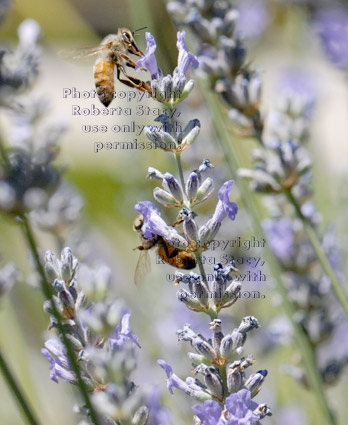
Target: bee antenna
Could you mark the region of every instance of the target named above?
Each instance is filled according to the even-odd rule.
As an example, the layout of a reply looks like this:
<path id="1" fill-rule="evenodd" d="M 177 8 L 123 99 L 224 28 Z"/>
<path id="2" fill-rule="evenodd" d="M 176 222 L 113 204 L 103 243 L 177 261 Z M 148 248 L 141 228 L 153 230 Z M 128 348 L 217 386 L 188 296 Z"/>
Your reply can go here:
<path id="1" fill-rule="evenodd" d="M 135 30 L 134 32 L 133 30 L 133 36 L 136 35 L 136 32 L 143 30 L 149 27 L 146 26 Z"/>

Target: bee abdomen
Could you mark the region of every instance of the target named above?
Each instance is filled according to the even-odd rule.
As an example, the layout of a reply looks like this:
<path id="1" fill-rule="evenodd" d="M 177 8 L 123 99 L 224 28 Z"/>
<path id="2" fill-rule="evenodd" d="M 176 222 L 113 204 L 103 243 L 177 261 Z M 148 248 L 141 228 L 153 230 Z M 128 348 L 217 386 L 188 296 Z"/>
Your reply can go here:
<path id="1" fill-rule="evenodd" d="M 114 62 L 105 60 L 100 60 L 96 62 L 94 70 L 94 74 L 96 90 L 99 99 L 104 106 L 108 107 L 114 97 Z"/>

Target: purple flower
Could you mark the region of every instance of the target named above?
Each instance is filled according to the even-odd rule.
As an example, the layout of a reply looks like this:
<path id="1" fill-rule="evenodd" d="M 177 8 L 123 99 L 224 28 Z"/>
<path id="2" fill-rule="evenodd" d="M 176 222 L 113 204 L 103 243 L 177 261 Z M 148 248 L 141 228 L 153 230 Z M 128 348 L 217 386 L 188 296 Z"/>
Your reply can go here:
<path id="1" fill-rule="evenodd" d="M 288 102 L 297 104 L 300 102 L 302 106 L 302 113 L 305 117 L 310 118 L 312 114 L 315 102 L 316 92 L 315 81 L 314 83 L 313 75 L 305 73 L 295 68 L 289 68 L 282 75 L 279 82 L 279 91 L 287 98 L 286 107 L 289 107 Z"/>
<path id="2" fill-rule="evenodd" d="M 246 38 L 254 38 L 258 37 L 265 31 L 269 24 L 270 16 L 265 3 L 263 0 L 248 0 L 243 2 L 242 2 L 238 10 L 239 11 L 239 15 L 236 26 L 236 31 Z"/>
<path id="3" fill-rule="evenodd" d="M 185 393 L 189 393 L 190 392 L 190 388 L 188 384 L 180 379 L 178 376 L 173 373 L 173 370 L 171 366 L 167 364 L 164 360 L 159 360 L 156 362 L 160 365 L 167 375 L 167 387 L 171 395 L 173 395 L 173 388 L 176 388 L 185 392 Z"/>
<path id="4" fill-rule="evenodd" d="M 111 348 L 114 349 L 121 346 L 128 340 L 129 340 L 136 344 L 140 348 L 141 348 L 138 342 L 138 338 L 131 330 L 129 324 L 130 316 L 131 316 L 130 312 L 126 311 L 123 315 L 121 320 L 114 333 L 109 339 Z"/>
<path id="5" fill-rule="evenodd" d="M 328 10 L 320 14 L 319 18 L 316 25 L 317 32 L 322 44 L 322 46 L 329 60 L 335 65 L 339 67 L 344 68 L 348 66 L 348 14 L 342 9 L 337 9 L 335 10 Z"/>
<path id="6" fill-rule="evenodd" d="M 248 425 L 252 422 L 260 419 L 258 415 L 254 414 L 251 408 L 251 392 L 245 389 L 242 389 L 236 393 L 232 394 L 226 399 L 225 404 L 226 408 L 230 414 L 226 425 Z"/>
<path id="7" fill-rule="evenodd" d="M 55 339 L 50 339 L 45 342 L 45 348 L 41 349 L 41 353 L 49 360 L 50 364 L 50 377 L 54 382 L 58 383 L 58 377 L 68 382 L 76 380 L 75 374 L 68 368 L 70 368 L 68 360 L 66 354 L 66 350 L 64 345 L 59 341 Z"/>
<path id="8" fill-rule="evenodd" d="M 142 231 L 145 238 L 150 239 L 156 235 L 163 236 L 169 231 L 169 227 L 161 217 L 159 208 L 153 203 L 149 201 L 138 202 L 135 206 L 135 210 L 139 212 L 143 215 L 144 219 L 144 223 L 142 227 Z"/>
<path id="9" fill-rule="evenodd" d="M 217 402 L 212 400 L 204 401 L 204 405 L 194 405 L 192 408 L 196 415 L 201 421 L 203 425 L 217 425 L 220 419 L 223 409 L 221 405 Z"/>
<path id="10" fill-rule="evenodd" d="M 229 198 L 234 182 L 235 181 L 231 180 L 224 183 L 220 189 L 218 193 L 219 200 L 213 215 L 206 224 L 199 229 L 199 238 L 202 244 L 212 241 L 217 233 L 221 225 L 222 220 L 228 215 L 231 220 L 234 220 L 238 210 L 236 203 L 230 201 Z"/>
<path id="11" fill-rule="evenodd" d="M 157 235 L 158 235 L 164 238 L 166 242 L 175 247 L 181 249 L 186 249 L 188 245 L 187 240 L 172 227 L 168 226 L 162 218 L 161 218 L 159 209 L 156 205 L 149 201 L 143 201 L 135 205 L 135 209 L 143 215 L 144 219 L 144 223 L 141 229 L 143 233 L 145 238 L 150 239 Z"/>
<path id="12" fill-rule="evenodd" d="M 243 389 L 231 395 L 225 400 L 225 410 L 216 402 L 211 400 L 205 401 L 204 405 L 196 405 L 192 407 L 195 413 L 202 422 L 203 425 L 250 425 L 251 423 L 260 419 L 258 415 L 254 414 L 252 409 L 251 392 L 245 389 Z"/>
<path id="13" fill-rule="evenodd" d="M 294 234 L 291 221 L 288 217 L 283 217 L 277 220 L 265 220 L 263 224 L 270 246 L 275 255 L 280 259 L 284 260 L 288 259 L 293 256 L 294 250 Z"/>
<path id="14" fill-rule="evenodd" d="M 194 55 L 193 53 L 188 51 L 186 45 L 185 39 L 186 35 L 185 31 L 178 31 L 177 36 L 177 47 L 179 51 L 178 58 L 178 67 L 177 65 L 178 70 L 184 74 L 185 74 L 191 64 L 195 70 L 197 68 L 199 64 L 198 60 Z"/>
<path id="15" fill-rule="evenodd" d="M 231 220 L 234 220 L 238 210 L 237 204 L 229 200 L 230 193 L 231 193 L 234 182 L 233 180 L 229 180 L 223 184 L 218 193 L 219 201 L 216 207 L 214 214 L 212 218 L 215 222 L 220 222 L 228 215 Z"/>
<path id="16" fill-rule="evenodd" d="M 152 80 L 153 79 L 155 79 L 160 73 L 160 71 L 157 65 L 157 63 L 155 55 L 155 51 L 157 47 L 155 39 L 151 33 L 150 32 L 146 32 L 146 37 L 147 45 L 145 53 L 145 56 L 140 59 L 137 63 L 140 67 L 144 67 L 150 72 Z M 136 71 L 140 70 L 137 67 Z"/>
<path id="17" fill-rule="evenodd" d="M 171 416 L 168 410 L 162 407 L 159 402 L 160 394 L 160 390 L 158 386 L 152 389 L 150 397 L 149 397 L 147 405 L 150 411 L 149 425 L 164 425 L 172 423 Z"/>

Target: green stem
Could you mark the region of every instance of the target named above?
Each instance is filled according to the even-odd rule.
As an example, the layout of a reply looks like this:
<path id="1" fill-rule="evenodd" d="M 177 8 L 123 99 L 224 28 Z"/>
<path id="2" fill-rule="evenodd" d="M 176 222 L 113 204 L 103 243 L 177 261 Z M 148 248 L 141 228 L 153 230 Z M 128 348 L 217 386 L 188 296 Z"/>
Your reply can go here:
<path id="1" fill-rule="evenodd" d="M 8 386 L 11 390 L 13 395 L 17 402 L 17 403 L 21 410 L 24 418 L 26 422 L 30 425 L 38 425 L 40 424 L 38 420 L 33 412 L 31 407 L 22 390 L 11 371 L 0 349 L 0 368 L 3 374 L 5 380 Z"/>
<path id="2" fill-rule="evenodd" d="M 297 202 L 292 193 L 289 189 L 286 194 L 289 201 L 293 206 L 295 210 L 297 215 L 301 220 L 303 224 L 308 237 L 314 249 L 324 271 L 331 281 L 332 286 L 338 300 L 341 304 L 347 316 L 348 316 L 348 302 L 347 297 L 340 283 L 337 278 L 335 273 L 332 267 L 322 246 L 318 235 L 316 231 L 306 217 L 302 213 L 300 207 Z"/>
<path id="3" fill-rule="evenodd" d="M 297 342 L 302 353 L 304 362 L 307 370 L 309 384 L 316 397 L 318 406 L 321 409 L 323 418 L 325 418 L 325 425 L 335 425 L 335 420 L 330 409 L 323 389 L 321 376 L 317 368 L 314 351 L 312 346 L 305 331 L 295 319 L 296 310 L 293 304 L 288 298 L 288 293 L 282 278 L 282 271 L 277 259 L 267 244 L 264 245 L 265 253 L 268 260 L 269 268 L 278 285 L 278 290 L 282 297 L 282 305 L 292 324 Z M 250 192 L 247 183 L 237 175 L 237 171 L 240 167 L 240 162 L 238 153 L 227 129 L 224 119 L 224 113 L 221 109 L 215 95 L 211 93 L 209 89 L 205 88 L 202 91 L 212 113 L 216 129 L 223 147 L 227 162 L 240 190 L 241 197 L 246 208 L 252 220 L 253 227 L 258 237 L 266 240 L 266 238 L 260 222 L 261 217 L 256 206 L 256 199 Z"/>
<path id="4" fill-rule="evenodd" d="M 202 277 L 204 285 L 206 286 L 206 290 L 208 291 L 209 289 L 208 282 L 204 266 L 202 260 L 201 250 L 195 252 L 195 256 L 197 264 L 199 268 L 200 273 Z"/>
<path id="5" fill-rule="evenodd" d="M 56 320 L 58 330 L 61 335 L 63 344 L 65 345 L 67 352 L 67 356 L 71 366 L 76 376 L 77 381 L 77 385 L 79 388 L 87 410 L 91 420 L 94 425 L 99 425 L 98 417 L 91 403 L 86 386 L 82 378 L 80 367 L 79 367 L 76 356 L 71 343 L 67 335 L 59 313 L 53 299 L 51 287 L 47 280 L 43 266 L 40 260 L 36 242 L 32 231 L 30 223 L 26 216 L 22 215 L 21 220 L 22 218 L 23 230 L 25 235 L 35 262 L 37 270 L 41 278 L 41 288 L 44 295 L 50 302 L 53 316 Z"/>
<path id="6" fill-rule="evenodd" d="M 178 169 L 180 181 L 182 186 L 183 193 L 185 194 L 185 183 L 184 178 L 181 161 L 180 153 L 174 153 L 175 156 Z"/>
<path id="7" fill-rule="evenodd" d="M 5 148 L 1 139 L 0 137 L 0 153 L 3 160 L 7 168 L 10 168 L 10 162 Z"/>

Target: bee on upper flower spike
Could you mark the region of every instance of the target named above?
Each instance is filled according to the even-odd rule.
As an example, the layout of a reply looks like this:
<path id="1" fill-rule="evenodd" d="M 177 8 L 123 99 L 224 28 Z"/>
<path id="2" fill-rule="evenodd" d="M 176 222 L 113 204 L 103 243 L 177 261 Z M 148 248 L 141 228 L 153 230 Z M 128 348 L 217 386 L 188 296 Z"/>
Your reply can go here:
<path id="1" fill-rule="evenodd" d="M 152 95 L 152 90 L 150 85 L 146 82 L 132 76 L 127 73 L 127 67 L 146 71 L 146 68 L 140 66 L 127 55 L 132 54 L 139 57 L 144 57 L 144 53 L 137 46 L 134 39 L 134 35 L 137 30 L 133 32 L 126 28 L 119 28 L 117 34 L 109 34 L 103 39 L 99 46 L 88 48 L 77 49 L 66 56 L 75 59 L 79 59 L 84 57 L 98 54 L 99 56 L 94 67 L 94 76 L 97 95 L 101 103 L 107 108 L 114 98 L 114 72 L 116 66 L 116 74 L 119 81 L 128 86 L 143 91 L 145 91 Z M 125 78 L 121 78 L 122 74 Z"/>

